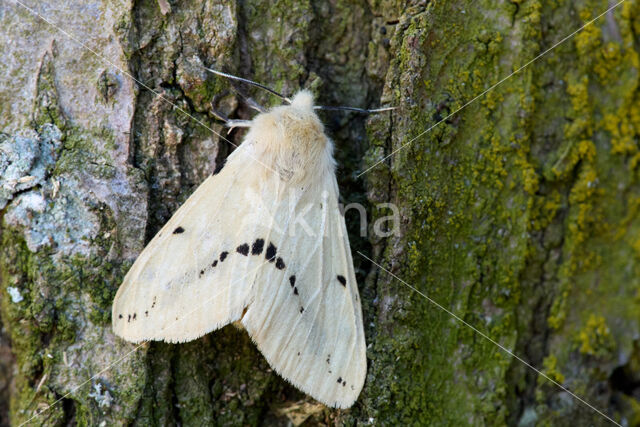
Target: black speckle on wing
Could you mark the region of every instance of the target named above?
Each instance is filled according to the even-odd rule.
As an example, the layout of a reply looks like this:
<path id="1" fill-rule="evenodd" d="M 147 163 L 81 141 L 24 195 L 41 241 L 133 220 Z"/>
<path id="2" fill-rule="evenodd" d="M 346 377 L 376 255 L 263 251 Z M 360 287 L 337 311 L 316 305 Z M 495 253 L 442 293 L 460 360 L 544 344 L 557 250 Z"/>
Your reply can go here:
<path id="1" fill-rule="evenodd" d="M 342 285 L 342 286 L 346 287 L 346 281 L 345 277 L 341 275 L 337 275 L 337 279 Z"/>
<path id="2" fill-rule="evenodd" d="M 262 253 L 264 246 L 264 239 L 256 239 L 252 246 L 251 253 L 253 255 L 259 255 Z"/>
<path id="3" fill-rule="evenodd" d="M 277 255 L 277 250 L 276 246 L 272 243 L 270 242 L 267 248 L 265 256 L 268 261 L 271 262 L 275 261 L 276 253 Z"/>
<path id="4" fill-rule="evenodd" d="M 291 286 L 294 287 L 295 285 L 296 280 L 296 276 L 294 275 L 293 275 L 289 277 L 289 281 Z"/>
<path id="5" fill-rule="evenodd" d="M 228 252 L 227 251 L 223 251 L 220 255 L 220 262 L 224 262 L 224 261 L 226 258 L 228 254 Z"/>
<path id="6" fill-rule="evenodd" d="M 244 243 L 237 247 L 236 250 L 239 253 L 245 256 L 247 256 L 249 252 L 249 245 L 246 243 Z"/>
<path id="7" fill-rule="evenodd" d="M 173 234 L 180 234 L 184 232 L 185 231 L 183 227 L 179 226 L 178 227 L 174 229 Z"/>
<path id="8" fill-rule="evenodd" d="M 281 257 L 277 257 L 277 259 L 275 265 L 277 269 L 281 270 L 285 268 L 285 264 Z"/>

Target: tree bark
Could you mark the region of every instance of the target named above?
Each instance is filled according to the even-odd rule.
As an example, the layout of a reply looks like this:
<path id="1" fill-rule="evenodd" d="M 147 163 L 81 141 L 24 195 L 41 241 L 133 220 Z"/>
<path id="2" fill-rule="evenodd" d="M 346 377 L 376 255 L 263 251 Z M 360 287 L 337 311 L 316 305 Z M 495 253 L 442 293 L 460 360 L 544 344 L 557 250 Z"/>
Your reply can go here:
<path id="1" fill-rule="evenodd" d="M 1 301 L 0 403 L 0 423 L 60 425 L 280 425 L 293 424 L 580 425 L 610 425 L 610 421 L 548 379 L 552 379 L 619 423 L 640 426 L 640 117 L 638 85 L 640 10 L 637 0 L 627 0 L 566 41 L 562 39 L 615 4 L 591 0 L 545 3 L 538 1 L 277 1 L 77 0 L 71 3 L 21 0 L 0 5 L 0 130 Z M 342 202 L 367 206 L 369 233 L 362 238 L 357 213 L 346 214 L 359 281 L 367 339 L 368 374 L 364 389 L 353 409 L 334 411 L 316 403 L 273 372 L 245 333 L 230 326 L 187 344 L 148 343 L 138 347 L 113 336 L 109 308 L 119 284 L 138 253 L 175 210 L 234 148 L 217 135 L 224 132 L 212 109 L 246 120 L 254 114 L 225 80 L 205 73 L 203 64 L 250 78 L 290 95 L 301 87 L 312 88 L 320 105 L 398 106 L 392 114 L 322 113 L 322 119 L 335 143 Z M 375 236 L 371 224 L 389 214 L 385 202 L 399 206 L 401 221 L 392 237 Z M 275 105 L 278 101 L 263 91 L 240 87 L 262 105 Z M 243 132 L 236 130 L 226 137 L 238 144 Z M 380 269 L 368 257 L 403 281 Z"/>

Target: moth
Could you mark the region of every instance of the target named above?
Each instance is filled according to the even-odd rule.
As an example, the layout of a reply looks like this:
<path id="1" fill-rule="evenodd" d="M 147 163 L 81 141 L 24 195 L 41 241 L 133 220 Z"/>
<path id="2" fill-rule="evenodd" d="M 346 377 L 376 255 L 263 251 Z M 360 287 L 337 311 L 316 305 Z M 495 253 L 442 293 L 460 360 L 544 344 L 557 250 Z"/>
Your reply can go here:
<path id="1" fill-rule="evenodd" d="M 113 302 L 112 319 L 114 333 L 128 341 L 160 340 L 173 343 L 189 341 L 234 322 L 245 329 L 273 369 L 297 388 L 328 406 L 342 408 L 351 407 L 362 389 L 366 373 L 366 349 L 361 307 L 345 221 L 339 209 L 333 145 L 314 110 L 314 101 L 310 92 L 302 90 L 288 104 L 275 107 L 258 115 L 248 123 L 248 131 L 242 142 L 227 159 L 221 171 L 205 180 L 143 250 L 125 277 Z"/>

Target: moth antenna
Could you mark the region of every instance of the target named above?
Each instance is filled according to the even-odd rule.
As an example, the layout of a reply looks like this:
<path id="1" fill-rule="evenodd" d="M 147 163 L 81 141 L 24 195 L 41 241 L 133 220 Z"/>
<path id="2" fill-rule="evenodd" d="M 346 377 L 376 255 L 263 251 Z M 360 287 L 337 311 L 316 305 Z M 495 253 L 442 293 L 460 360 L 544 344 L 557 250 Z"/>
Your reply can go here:
<path id="1" fill-rule="evenodd" d="M 230 121 L 230 119 L 223 113 L 217 109 L 214 105 L 215 98 L 211 103 L 211 111 L 215 118 L 226 123 Z"/>
<path id="2" fill-rule="evenodd" d="M 387 111 L 391 111 L 397 109 L 397 107 L 386 107 L 374 109 L 364 109 L 355 107 L 339 106 L 314 106 L 314 109 L 320 110 L 335 111 L 351 111 L 366 114 L 378 113 Z"/>
<path id="3" fill-rule="evenodd" d="M 259 112 L 260 113 L 265 113 L 267 110 L 254 100 L 250 97 L 241 95 L 242 96 L 249 107 Z"/>
<path id="4" fill-rule="evenodd" d="M 234 80 L 238 81 L 255 86 L 267 91 L 289 103 L 292 101 L 287 97 L 272 89 L 266 86 L 251 80 L 236 76 L 213 69 L 205 67 L 202 67 L 206 70 L 214 74 Z"/>
<path id="5" fill-rule="evenodd" d="M 246 128 L 251 127 L 252 122 L 248 120 L 229 120 L 229 121 L 225 123 L 225 126 L 229 128 L 228 133 L 229 133 L 235 128 Z"/>
<path id="6" fill-rule="evenodd" d="M 216 119 L 220 120 L 220 121 L 224 122 L 225 127 L 229 128 L 228 134 L 234 129 L 232 128 L 241 127 L 251 127 L 251 121 L 247 120 L 239 120 L 229 119 L 226 115 L 219 111 L 214 107 L 212 101 L 212 113 Z"/>
<path id="7" fill-rule="evenodd" d="M 260 113 L 264 113 L 268 110 L 261 105 L 252 98 L 247 95 L 241 90 L 233 84 L 231 84 L 231 88 L 236 94 L 238 96 L 252 109 L 257 111 Z M 215 95 L 214 100 L 216 99 L 217 95 Z"/>
<path id="8" fill-rule="evenodd" d="M 266 86 L 251 80 L 240 77 L 219 71 L 211 68 L 203 67 L 206 70 L 214 74 L 255 86 L 267 91 L 289 103 L 291 103 L 291 99 L 272 89 Z M 386 107 L 374 109 L 364 109 L 355 107 L 339 106 L 314 106 L 314 109 L 318 110 L 337 111 L 351 111 L 366 114 L 378 113 L 397 109 L 397 107 Z M 237 93 L 244 98 L 248 105 L 259 112 L 264 113 L 266 110 L 251 98 L 242 94 L 236 90 Z"/>

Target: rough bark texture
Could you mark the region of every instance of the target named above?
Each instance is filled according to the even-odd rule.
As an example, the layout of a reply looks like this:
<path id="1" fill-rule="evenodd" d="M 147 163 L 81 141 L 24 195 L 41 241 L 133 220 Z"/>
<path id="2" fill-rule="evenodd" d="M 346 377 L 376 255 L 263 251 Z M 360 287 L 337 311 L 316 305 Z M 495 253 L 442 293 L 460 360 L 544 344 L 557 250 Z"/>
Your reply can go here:
<path id="1" fill-rule="evenodd" d="M 640 425 L 640 113 L 639 100 L 640 7 L 637 0 L 628 1 L 358 179 L 355 175 L 425 130 L 613 4 L 601 0 L 515 1 L 276 1 L 80 0 L 64 2 L 20 0 L 87 46 L 83 47 L 14 2 L 0 3 L 0 184 L 1 248 L 0 423 L 62 425 L 228 425 L 283 424 L 306 419 L 307 424 L 570 425 L 608 425 L 606 420 L 357 254 L 359 250 L 621 423 Z M 185 345 L 147 344 L 137 348 L 113 336 L 110 326 L 110 304 L 124 274 L 146 242 L 233 148 L 207 128 L 222 132 L 212 113 L 211 103 L 232 117 L 247 118 L 253 113 L 229 89 L 229 82 L 204 73 L 201 63 L 257 80 L 288 94 L 303 86 L 313 89 L 321 104 L 363 106 L 398 105 L 397 112 L 370 117 L 341 113 L 322 115 L 337 148 L 338 177 L 344 201 L 367 203 L 371 220 L 389 214 L 377 204 L 391 201 L 401 208 L 400 234 L 387 239 L 359 237 L 358 215 L 347 213 L 363 304 L 369 359 L 367 383 L 357 403 L 350 411 L 329 410 L 306 397 L 273 373 L 245 333 L 230 326 Z M 266 93 L 245 88 L 262 105 L 277 102 Z M 59 403 L 35 418 L 31 417 L 62 397 Z"/>

